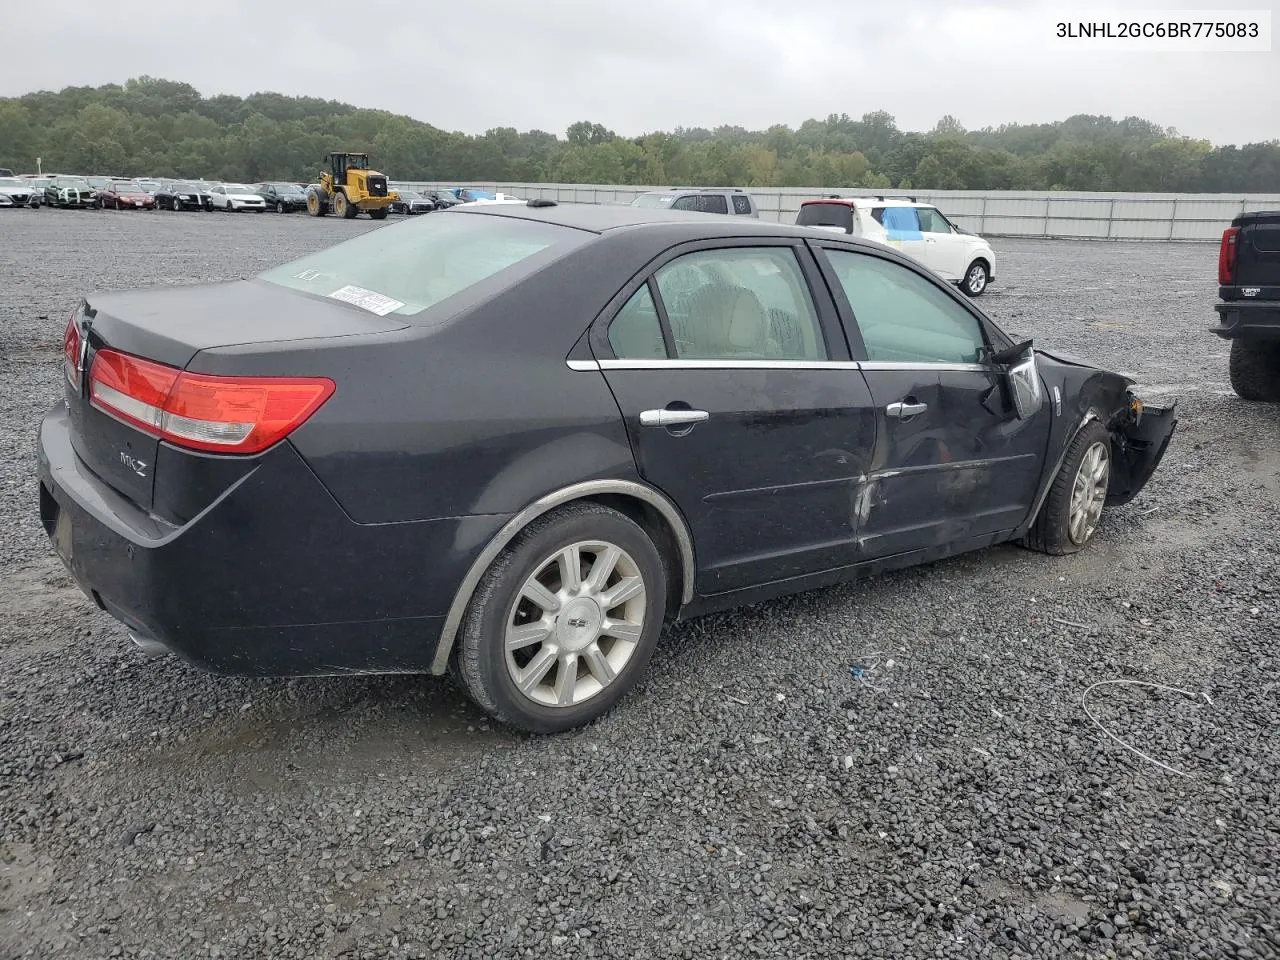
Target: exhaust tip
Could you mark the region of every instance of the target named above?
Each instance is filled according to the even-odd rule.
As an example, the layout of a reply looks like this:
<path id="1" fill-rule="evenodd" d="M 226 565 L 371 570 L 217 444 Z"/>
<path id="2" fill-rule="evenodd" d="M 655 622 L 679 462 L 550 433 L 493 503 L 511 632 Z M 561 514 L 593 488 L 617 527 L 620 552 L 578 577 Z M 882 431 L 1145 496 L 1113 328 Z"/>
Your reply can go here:
<path id="1" fill-rule="evenodd" d="M 129 631 L 129 637 L 147 659 L 154 659 L 170 653 L 169 648 L 159 640 L 152 636 L 138 631 Z"/>

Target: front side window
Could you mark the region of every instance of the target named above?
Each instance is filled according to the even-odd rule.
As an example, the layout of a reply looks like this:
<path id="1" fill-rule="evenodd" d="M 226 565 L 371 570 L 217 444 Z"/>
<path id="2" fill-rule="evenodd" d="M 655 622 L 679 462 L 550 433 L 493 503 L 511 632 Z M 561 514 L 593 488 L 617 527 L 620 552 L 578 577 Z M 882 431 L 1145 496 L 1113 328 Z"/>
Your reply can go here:
<path id="1" fill-rule="evenodd" d="M 262 280 L 314 295 L 357 303 L 380 314 L 415 315 L 481 282 L 506 274 L 513 280 L 590 240 L 590 233 L 554 224 L 506 217 L 475 216 L 456 212 L 436 217 L 415 218 L 397 226 L 370 232 L 258 275 Z"/>
<path id="2" fill-rule="evenodd" d="M 814 305 L 795 254 L 791 248 L 751 247 L 704 250 L 682 256 L 658 269 L 655 278 L 669 321 L 679 359 L 808 360 L 827 359 L 827 352 Z"/>
<path id="3" fill-rule="evenodd" d="M 930 207 L 921 207 L 916 210 L 922 232 L 936 234 L 948 234 L 952 233 L 951 225 L 939 211 Z"/>
<path id="4" fill-rule="evenodd" d="M 826 255 L 850 305 L 870 361 L 907 363 L 975 363 L 983 360 L 985 341 L 978 319 L 925 278 L 904 266 L 870 255 L 843 250 L 827 249 Z"/>
<path id="5" fill-rule="evenodd" d="M 699 198 L 695 195 L 686 195 L 678 198 L 673 201 L 670 206 L 674 210 L 699 211 Z"/>
<path id="6" fill-rule="evenodd" d="M 637 290 L 612 320 L 608 332 L 608 340 L 616 358 L 623 359 L 665 359 L 667 355 L 658 314 L 647 283 Z"/>

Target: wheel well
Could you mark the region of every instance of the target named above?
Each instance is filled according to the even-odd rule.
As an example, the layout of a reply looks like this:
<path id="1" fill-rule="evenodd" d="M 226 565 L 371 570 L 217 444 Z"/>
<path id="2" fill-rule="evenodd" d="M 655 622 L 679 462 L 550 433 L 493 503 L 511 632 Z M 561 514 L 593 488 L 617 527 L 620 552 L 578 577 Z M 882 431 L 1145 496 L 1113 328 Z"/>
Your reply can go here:
<path id="1" fill-rule="evenodd" d="M 680 551 L 670 526 L 656 508 L 642 501 L 624 494 L 601 494 L 582 498 L 618 511 L 639 525 L 653 540 L 663 561 L 666 580 L 666 616 L 673 617 L 680 609 L 683 586 Z"/>

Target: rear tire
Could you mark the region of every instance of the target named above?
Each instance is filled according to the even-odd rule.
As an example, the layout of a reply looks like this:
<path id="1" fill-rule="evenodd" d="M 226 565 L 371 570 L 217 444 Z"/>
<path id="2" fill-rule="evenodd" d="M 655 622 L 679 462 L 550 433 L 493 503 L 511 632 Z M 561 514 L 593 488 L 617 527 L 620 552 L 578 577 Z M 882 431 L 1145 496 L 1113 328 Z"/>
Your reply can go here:
<path id="1" fill-rule="evenodd" d="M 1242 399 L 1255 402 L 1280 402 L 1280 342 L 1262 341 L 1236 338 L 1231 341 L 1229 365 L 1230 382 L 1235 393 Z"/>
<path id="2" fill-rule="evenodd" d="M 383 220 L 387 218 L 388 214 L 388 210 L 385 208 L 370 210 L 369 213 L 370 217 L 375 220 Z"/>
<path id="3" fill-rule="evenodd" d="M 616 511 L 594 503 L 580 501 L 533 520 L 498 557 L 475 588 L 454 649 L 454 673 L 470 698 L 497 719 L 530 732 L 555 733 L 581 726 L 605 714 L 631 688 L 648 663 L 661 632 L 666 606 L 666 570 L 656 545 L 639 525 Z M 599 570 L 600 583 L 591 575 Z M 621 603 L 608 602 L 625 595 Z"/>
<path id="4" fill-rule="evenodd" d="M 1104 505 L 1111 474 L 1111 436 L 1105 425 L 1095 420 L 1088 423 L 1072 440 L 1060 469 L 1051 484 L 1049 492 L 1034 523 L 1021 542 L 1026 547 L 1051 555 L 1073 554 L 1083 549 L 1093 537 Z"/>

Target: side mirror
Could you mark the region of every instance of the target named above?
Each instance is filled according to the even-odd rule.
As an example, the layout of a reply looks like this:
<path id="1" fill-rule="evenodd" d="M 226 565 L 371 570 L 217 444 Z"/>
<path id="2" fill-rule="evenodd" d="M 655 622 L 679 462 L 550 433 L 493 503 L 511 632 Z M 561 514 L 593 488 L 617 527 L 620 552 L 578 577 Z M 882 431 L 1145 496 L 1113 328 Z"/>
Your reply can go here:
<path id="1" fill-rule="evenodd" d="M 1025 348 L 1011 363 L 1006 374 L 1017 417 L 1022 420 L 1030 419 L 1040 410 L 1044 402 L 1044 393 L 1043 384 L 1038 369 L 1035 353 L 1028 341 Z"/>

